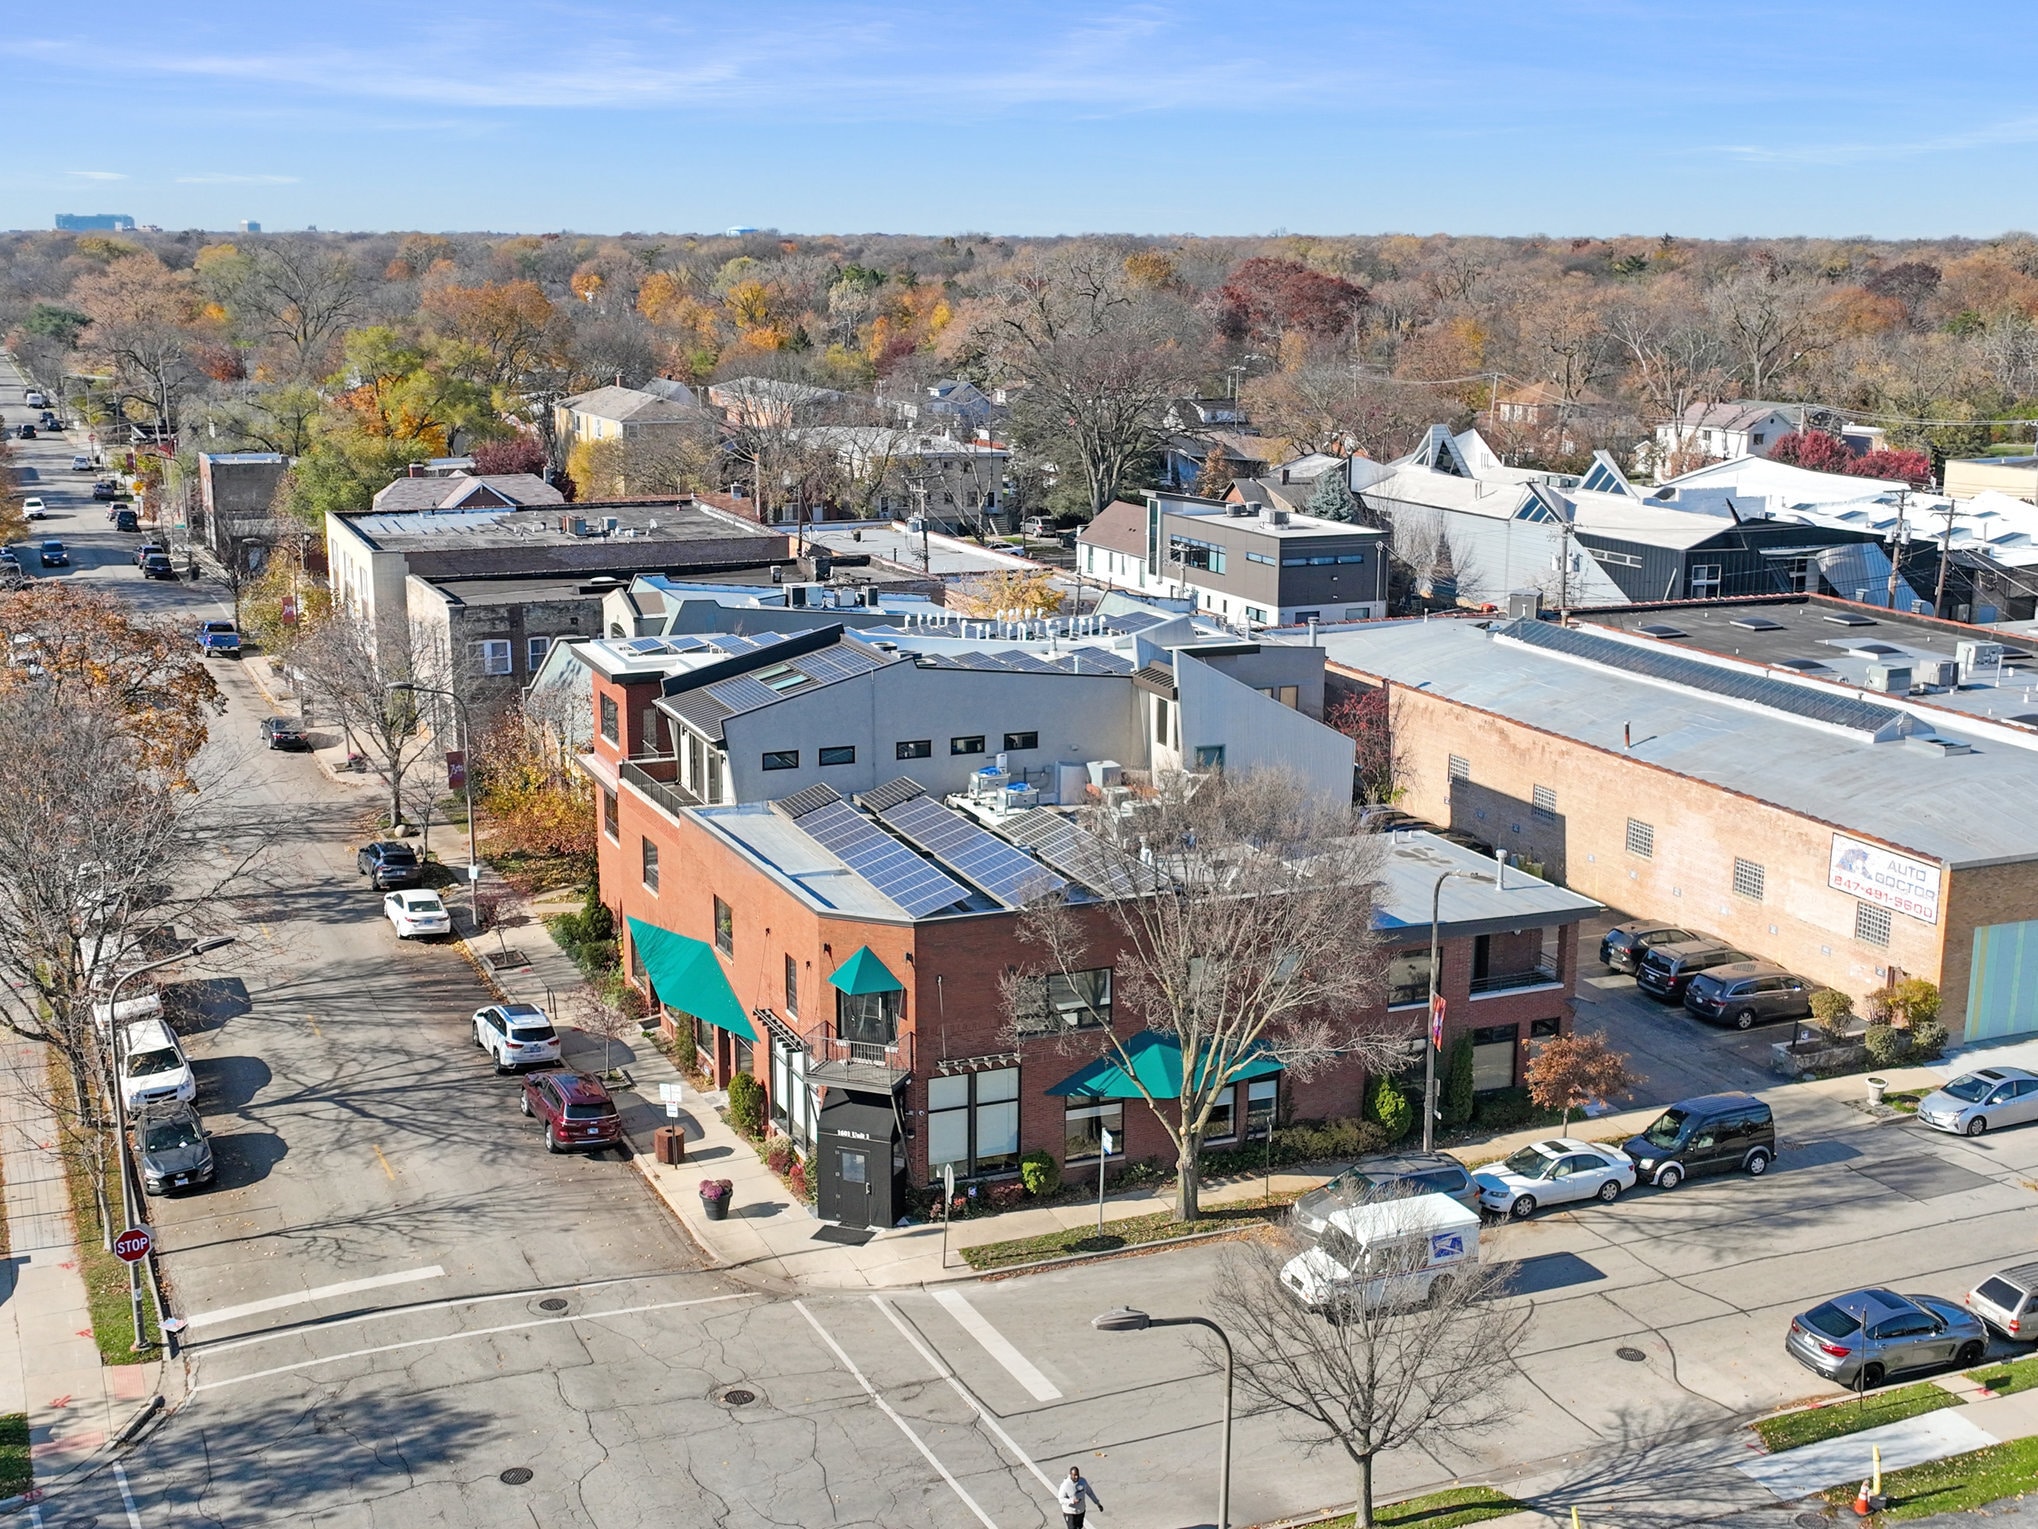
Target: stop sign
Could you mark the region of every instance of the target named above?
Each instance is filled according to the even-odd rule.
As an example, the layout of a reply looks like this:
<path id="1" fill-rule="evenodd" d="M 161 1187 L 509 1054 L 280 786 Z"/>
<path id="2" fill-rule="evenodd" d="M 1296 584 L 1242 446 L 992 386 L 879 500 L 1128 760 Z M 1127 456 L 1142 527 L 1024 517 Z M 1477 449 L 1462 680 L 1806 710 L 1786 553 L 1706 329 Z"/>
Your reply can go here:
<path id="1" fill-rule="evenodd" d="M 128 1263 L 136 1263 L 147 1257 L 152 1247 L 151 1234 L 144 1228 L 128 1228 L 114 1240 L 113 1250 L 120 1259 Z"/>

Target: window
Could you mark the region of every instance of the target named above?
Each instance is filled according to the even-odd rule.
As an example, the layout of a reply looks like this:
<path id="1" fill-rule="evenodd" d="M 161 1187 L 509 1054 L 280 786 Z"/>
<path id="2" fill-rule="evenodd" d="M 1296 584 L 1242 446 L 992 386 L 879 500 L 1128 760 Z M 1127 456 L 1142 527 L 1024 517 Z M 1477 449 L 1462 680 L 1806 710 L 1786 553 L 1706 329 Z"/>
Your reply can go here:
<path id="1" fill-rule="evenodd" d="M 714 937 L 716 946 L 724 955 L 733 955 L 733 911 L 727 903 L 718 897 L 713 897 Z"/>
<path id="2" fill-rule="evenodd" d="M 1008 751 L 1017 751 L 1034 750 L 1039 748 L 1037 731 L 1007 733 L 1003 735 L 1003 750 Z"/>
<path id="3" fill-rule="evenodd" d="M 507 640 L 487 640 L 473 643 L 471 647 L 480 673 L 488 675 L 509 675 L 512 671 L 511 643 Z"/>
<path id="4" fill-rule="evenodd" d="M 1094 574 L 1096 570 L 1095 547 L 1090 545 L 1085 545 L 1084 549 L 1085 561 L 1085 571 Z"/>
<path id="5" fill-rule="evenodd" d="M 795 750 L 764 751 L 761 760 L 762 770 L 769 771 L 795 769 L 799 768 L 799 752 Z"/>
<path id="6" fill-rule="evenodd" d="M 1181 535 L 1170 535 L 1168 560 L 1186 567 L 1222 575 L 1226 570 L 1226 550 L 1219 544 Z"/>
<path id="7" fill-rule="evenodd" d="M 819 765 L 825 766 L 853 765 L 856 761 L 856 748 L 852 746 L 830 746 L 819 749 Z"/>
<path id="8" fill-rule="evenodd" d="M 1712 598 L 1718 594 L 1721 586 L 1721 565 L 1711 564 L 1693 564 L 1689 574 L 1690 596 L 1695 599 Z"/>
<path id="9" fill-rule="evenodd" d="M 1484 1027 L 1473 1030 L 1474 1092 L 1508 1088 L 1513 1086 L 1518 1025 Z"/>
<path id="10" fill-rule="evenodd" d="M 784 1006 L 788 1018 L 798 1018 L 798 963 L 795 957 L 789 954 L 784 957 Z"/>
<path id="11" fill-rule="evenodd" d="M 850 1044 L 854 1056 L 857 1046 L 882 1050 L 896 1043 L 903 998 L 901 990 L 894 990 L 860 995 L 837 992 L 837 1036 Z"/>
<path id="12" fill-rule="evenodd" d="M 1021 1017 L 1017 1027 L 1025 1034 L 1057 1033 L 1075 1029 L 1109 1027 L 1112 1009 L 1112 968 L 1082 970 L 1070 974 L 1052 973 L 1038 983 L 1033 1011 Z"/>
<path id="13" fill-rule="evenodd" d="M 1765 433 L 1757 432 L 1752 435 L 1751 440 L 1752 444 L 1759 447 L 1765 443 L 1766 437 Z"/>
<path id="14" fill-rule="evenodd" d="M 601 793 L 602 797 L 602 812 L 603 832 L 613 842 L 619 842 L 619 825 L 618 802 L 616 794 L 604 788 Z"/>
<path id="15" fill-rule="evenodd" d="M 1154 743 L 1164 747 L 1168 745 L 1170 729 L 1170 701 L 1164 697 L 1156 697 L 1154 716 Z"/>
<path id="16" fill-rule="evenodd" d="M 619 709 L 616 699 L 613 695 L 605 694 L 600 697 L 600 731 L 603 738 L 612 743 L 619 742 Z"/>
<path id="17" fill-rule="evenodd" d="M 1427 1002 L 1430 974 L 1430 952 L 1426 949 L 1396 952 L 1389 959 L 1387 972 L 1388 1002 L 1390 1006 L 1412 1005 Z"/>
<path id="18" fill-rule="evenodd" d="M 783 1133 L 811 1152 L 814 1143 L 814 1128 L 811 1092 L 805 1080 L 807 1054 L 803 1048 L 791 1045 L 774 1036 L 771 1043 L 772 1080 L 769 1094 L 772 1123 Z"/>
<path id="19" fill-rule="evenodd" d="M 1251 621 L 1263 624 L 1268 624 L 1270 620 L 1268 612 L 1264 608 L 1248 605 L 1244 607 L 1246 618 Z"/>
<path id="20" fill-rule="evenodd" d="M 985 752 L 985 735 L 951 737 L 950 752 L 952 756 L 967 755 L 979 755 Z"/>
<path id="21" fill-rule="evenodd" d="M 1603 565 L 1639 568 L 1643 566 L 1642 558 L 1636 555 L 1591 548 L 1592 555 Z"/>
<path id="22" fill-rule="evenodd" d="M 1299 709 L 1299 687 L 1291 685 L 1273 687 L 1260 687 L 1261 693 L 1292 709 Z"/>
<path id="23" fill-rule="evenodd" d="M 1277 1115 L 1279 1076 L 1248 1083 L 1247 1122 L 1246 1136 L 1250 1139 L 1265 1139 L 1272 1130 Z"/>
<path id="24" fill-rule="evenodd" d="M 1447 780 L 1454 782 L 1470 782 L 1470 769 L 1469 760 L 1463 756 L 1452 754 L 1447 757 Z"/>
<path id="25" fill-rule="evenodd" d="M 1554 822 L 1558 816 L 1555 790 L 1539 785 L 1532 787 L 1532 814 L 1536 819 L 1547 822 Z"/>
<path id="26" fill-rule="evenodd" d="M 641 842 L 641 878 L 645 887 L 655 893 L 659 888 L 659 861 L 657 845 L 647 837 L 642 837 Z"/>
<path id="27" fill-rule="evenodd" d="M 1236 1100 L 1237 1089 L 1233 1087 L 1225 1090 L 1213 1101 L 1202 1136 L 1204 1143 L 1230 1142 L 1235 1139 L 1237 1131 Z"/>
<path id="28" fill-rule="evenodd" d="M 1268 566 L 1277 566 L 1277 560 L 1271 555 L 1248 551 L 1245 555 L 1247 561 Z"/>
<path id="29" fill-rule="evenodd" d="M 1545 1039 L 1557 1037 L 1561 1032 L 1561 1020 L 1557 1017 L 1543 1017 L 1531 1021 L 1530 1034 L 1532 1039 Z"/>
<path id="30" fill-rule="evenodd" d="M 1225 759 L 1225 747 L 1221 745 L 1205 745 L 1196 747 L 1194 754 L 1196 769 L 1222 772 Z"/>
<path id="31" fill-rule="evenodd" d="M 1735 894 L 1758 902 L 1764 899 L 1766 874 L 1764 866 L 1738 857 L 1733 861 L 1732 888 Z"/>
<path id="32" fill-rule="evenodd" d="M 1629 818 L 1626 825 L 1625 846 L 1629 853 L 1645 858 L 1653 858 L 1653 825 Z"/>
<path id="33" fill-rule="evenodd" d="M 549 651 L 552 641 L 550 637 L 532 637 L 527 640 L 527 671 L 534 673 L 540 668 Z"/>
<path id="34" fill-rule="evenodd" d="M 928 1149 L 930 1170 L 936 1175 L 944 1165 L 952 1165 L 959 1176 L 1009 1171 L 1017 1167 L 1019 1144 L 1018 1067 L 930 1078 L 928 1085 Z"/>
<path id="35" fill-rule="evenodd" d="M 895 757 L 900 760 L 906 760 L 930 758 L 932 754 L 931 739 L 899 741 L 895 748 Z"/>
<path id="36" fill-rule="evenodd" d="M 1122 1102 L 1070 1098 L 1065 1109 L 1064 1159 L 1068 1162 L 1099 1156 L 1102 1132 L 1108 1130 L 1112 1138 L 1111 1155 L 1120 1156 L 1125 1152 Z"/>
<path id="37" fill-rule="evenodd" d="M 1865 903 L 1857 903 L 1855 912 L 1854 935 L 1857 940 L 1880 947 L 1888 947 L 1891 938 L 1892 924 L 1891 916 L 1888 911 Z"/>

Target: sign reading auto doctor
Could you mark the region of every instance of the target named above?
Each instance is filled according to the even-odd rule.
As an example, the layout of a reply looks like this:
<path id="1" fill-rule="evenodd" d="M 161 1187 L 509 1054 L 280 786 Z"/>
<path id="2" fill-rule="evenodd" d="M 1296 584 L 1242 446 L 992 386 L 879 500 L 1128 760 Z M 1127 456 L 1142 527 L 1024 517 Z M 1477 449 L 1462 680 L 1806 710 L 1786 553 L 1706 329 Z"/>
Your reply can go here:
<path id="1" fill-rule="evenodd" d="M 1937 924 L 1942 869 L 1937 865 L 1897 853 L 1877 845 L 1836 833 L 1833 837 L 1829 870 L 1829 886 L 1850 896 L 1917 919 L 1928 924 Z"/>

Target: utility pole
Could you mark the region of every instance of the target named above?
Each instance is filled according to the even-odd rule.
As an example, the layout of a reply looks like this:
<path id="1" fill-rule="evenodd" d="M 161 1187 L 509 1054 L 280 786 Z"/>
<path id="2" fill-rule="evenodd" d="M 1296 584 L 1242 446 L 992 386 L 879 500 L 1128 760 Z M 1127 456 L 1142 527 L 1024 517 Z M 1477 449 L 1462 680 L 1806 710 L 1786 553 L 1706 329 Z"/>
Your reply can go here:
<path id="1" fill-rule="evenodd" d="M 1906 517 L 1909 489 L 1901 490 L 1898 497 L 1899 518 L 1892 549 L 1891 568 L 1888 581 L 1887 598 L 1888 607 L 1893 611 L 1897 609 L 1897 591 L 1899 580 L 1899 568 L 1908 539 L 1908 529 Z"/>
<path id="2" fill-rule="evenodd" d="M 1951 529 L 1956 510 L 1954 501 L 1949 498 L 1942 512 L 1945 518 L 1941 539 L 1940 553 L 1933 605 L 1933 616 L 1943 620 L 1943 600 L 1949 555 Z"/>

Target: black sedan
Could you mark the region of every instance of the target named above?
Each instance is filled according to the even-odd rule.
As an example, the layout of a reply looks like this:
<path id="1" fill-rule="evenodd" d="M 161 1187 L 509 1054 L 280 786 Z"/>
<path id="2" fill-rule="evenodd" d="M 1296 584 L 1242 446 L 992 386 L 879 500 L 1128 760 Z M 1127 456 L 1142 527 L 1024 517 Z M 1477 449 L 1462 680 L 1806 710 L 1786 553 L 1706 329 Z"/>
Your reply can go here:
<path id="1" fill-rule="evenodd" d="M 168 555 L 163 553 L 157 553 L 149 556 L 141 565 L 144 578 L 174 580 L 178 577 L 175 567 Z"/>
<path id="2" fill-rule="evenodd" d="M 261 734 L 270 750 L 311 751 L 312 744 L 309 736 L 300 723 L 294 720 L 280 717 L 269 717 L 261 721 Z"/>
<path id="3" fill-rule="evenodd" d="M 71 561 L 68 551 L 62 541 L 52 539 L 41 542 L 39 550 L 40 562 L 44 568 L 70 566 Z"/>
<path id="4" fill-rule="evenodd" d="M 1614 971 L 1635 974 L 1648 949 L 1657 945 L 1684 942 L 1701 938 L 1698 932 L 1653 921 L 1641 920 L 1614 926 L 1602 937 L 1599 949 L 1599 960 Z"/>

